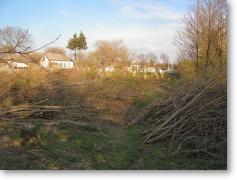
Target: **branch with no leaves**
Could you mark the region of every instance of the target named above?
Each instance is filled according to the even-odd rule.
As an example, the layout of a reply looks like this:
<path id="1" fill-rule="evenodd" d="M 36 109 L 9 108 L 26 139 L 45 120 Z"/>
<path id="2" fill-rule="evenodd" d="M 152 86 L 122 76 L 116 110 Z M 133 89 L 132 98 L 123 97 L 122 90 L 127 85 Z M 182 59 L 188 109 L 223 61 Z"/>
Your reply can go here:
<path id="1" fill-rule="evenodd" d="M 40 50 L 52 44 L 58 40 L 61 36 L 61 33 L 57 38 L 50 42 L 40 47 L 30 51 L 26 51 L 31 47 L 27 47 L 26 49 L 19 51 L 14 52 L 8 51 L 0 52 L 0 54 L 6 54 L 10 53 L 19 54 L 27 54 L 35 52 Z"/>
<path id="2" fill-rule="evenodd" d="M 30 57 L 30 53 L 32 53 L 40 50 L 52 44 L 58 40 L 61 36 L 61 33 L 57 38 L 50 42 L 38 48 L 28 51 L 27 50 L 31 47 L 28 47 L 20 51 L 12 52 L 10 50 L 8 51 L 0 52 L 0 54 L 18 54 L 24 57 L 25 58 L 31 59 L 30 60 L 31 62 L 36 63 L 35 59 L 31 56 Z M 3 59 L 0 59 L 0 63 L 1 61 L 9 66 L 13 73 L 19 77 L 20 77 L 15 71 L 13 66 L 10 63 Z M 41 66 L 40 67 L 48 72 L 49 72 L 48 70 Z M 25 78 L 21 77 L 22 78 L 24 79 Z"/>

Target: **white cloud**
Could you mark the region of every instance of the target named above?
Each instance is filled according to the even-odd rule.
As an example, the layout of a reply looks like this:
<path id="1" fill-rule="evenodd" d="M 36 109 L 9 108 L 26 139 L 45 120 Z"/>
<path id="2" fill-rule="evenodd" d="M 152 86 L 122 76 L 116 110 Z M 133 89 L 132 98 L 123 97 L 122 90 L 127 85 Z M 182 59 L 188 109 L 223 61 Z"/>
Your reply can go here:
<path id="1" fill-rule="evenodd" d="M 101 24 L 97 24 L 96 31 L 94 31 L 88 32 L 89 42 L 89 47 L 93 47 L 94 43 L 98 40 L 106 40 L 119 39 L 123 39 L 128 48 L 137 53 L 145 53 L 152 52 L 156 54 L 158 56 L 163 52 L 169 55 L 171 59 L 171 61 L 174 61 L 176 57 L 176 52 L 175 48 L 172 43 L 173 39 L 173 35 L 174 35 L 176 31 L 177 26 L 176 22 L 171 24 L 167 24 L 154 26 L 153 28 L 144 26 L 142 27 L 137 26 L 135 27 L 114 27 L 104 26 Z"/>
<path id="2" fill-rule="evenodd" d="M 89 26 L 81 24 L 75 25 L 75 27 L 62 25 L 60 31 L 64 35 L 53 45 L 58 46 L 65 47 L 69 38 L 70 38 L 76 29 L 82 29 L 88 39 L 88 43 L 89 51 L 93 49 L 96 41 L 101 40 L 123 39 L 125 43 L 129 49 L 138 53 L 144 53 L 153 52 L 159 57 L 161 53 L 165 53 L 169 55 L 172 62 L 176 59 L 176 49 L 172 43 L 174 35 L 177 29 L 179 21 L 182 15 L 182 13 L 177 10 L 173 10 L 173 8 L 158 4 L 154 1 L 151 3 L 145 3 L 140 1 L 139 3 L 135 3 L 119 4 L 120 10 L 121 10 L 119 16 L 123 22 L 109 22 L 111 21 L 103 22 L 95 19 L 93 22 L 93 26 Z M 70 16 L 72 12 L 68 11 L 61 11 L 61 15 L 66 16 Z M 148 22 L 152 19 L 152 23 Z M 130 21 L 131 19 L 137 21 Z"/>
<path id="3" fill-rule="evenodd" d="M 142 20 L 163 20 L 174 21 L 178 20 L 182 17 L 182 13 L 170 7 L 162 5 L 155 3 L 149 3 L 151 4 L 145 3 L 140 3 L 142 2 L 138 3 L 132 3 L 124 5 L 121 9 L 123 15 L 127 17 L 128 18 L 130 18 Z"/>

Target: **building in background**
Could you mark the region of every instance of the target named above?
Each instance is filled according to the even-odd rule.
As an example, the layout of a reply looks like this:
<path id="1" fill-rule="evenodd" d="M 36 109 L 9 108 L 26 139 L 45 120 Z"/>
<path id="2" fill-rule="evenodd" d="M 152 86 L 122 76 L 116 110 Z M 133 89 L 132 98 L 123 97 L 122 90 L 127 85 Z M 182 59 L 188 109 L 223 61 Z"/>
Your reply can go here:
<path id="1" fill-rule="evenodd" d="M 74 63 L 73 60 L 72 60 L 66 56 L 60 54 L 52 53 L 45 53 L 40 60 L 40 65 L 45 68 L 56 69 L 70 69 L 74 67 Z"/>

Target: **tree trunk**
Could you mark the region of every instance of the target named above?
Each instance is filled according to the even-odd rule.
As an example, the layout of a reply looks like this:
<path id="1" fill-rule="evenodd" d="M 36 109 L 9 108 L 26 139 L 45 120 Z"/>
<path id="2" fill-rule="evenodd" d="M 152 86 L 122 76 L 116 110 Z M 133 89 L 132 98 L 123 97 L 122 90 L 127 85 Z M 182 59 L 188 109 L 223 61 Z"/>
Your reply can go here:
<path id="1" fill-rule="evenodd" d="M 75 63 L 77 59 L 77 50 L 75 48 L 75 55 L 74 53 L 75 57 Z"/>

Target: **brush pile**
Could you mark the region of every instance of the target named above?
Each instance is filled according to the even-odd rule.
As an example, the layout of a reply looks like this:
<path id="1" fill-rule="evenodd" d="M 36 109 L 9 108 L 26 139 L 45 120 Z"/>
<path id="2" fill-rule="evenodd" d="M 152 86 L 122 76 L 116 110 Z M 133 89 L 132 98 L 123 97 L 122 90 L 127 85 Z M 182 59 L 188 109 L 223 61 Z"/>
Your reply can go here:
<path id="1" fill-rule="evenodd" d="M 67 120 L 75 121 L 83 119 L 89 120 L 94 118 L 98 116 L 98 114 L 95 110 L 90 107 L 85 105 L 71 106 L 57 106 L 35 105 L 24 105 L 20 106 L 21 105 L 13 107 L 9 110 L 5 111 L 0 111 L 0 122 L 16 122 L 16 124 L 20 124 L 25 122 L 36 121 L 40 121 L 42 120 L 46 122 L 55 121 L 59 122 L 63 122 Z"/>
<path id="2" fill-rule="evenodd" d="M 191 142 L 195 151 L 203 151 L 208 152 L 209 148 L 220 146 L 226 143 L 227 125 L 227 98 L 226 75 L 217 77 L 207 80 L 198 80 L 191 83 L 185 83 L 171 90 L 168 96 L 153 102 L 140 113 L 136 118 L 133 123 L 141 123 L 145 128 L 144 133 L 144 143 L 152 143 L 159 140 L 168 139 L 170 140 L 170 149 L 178 152 L 183 145 L 187 145 Z"/>

